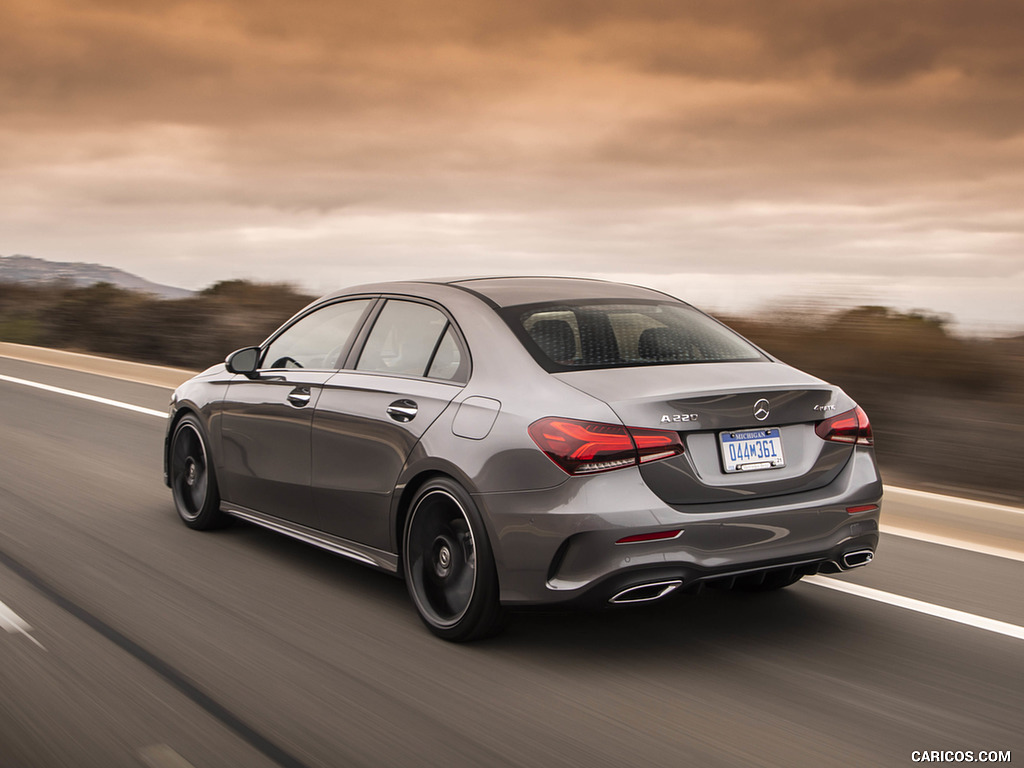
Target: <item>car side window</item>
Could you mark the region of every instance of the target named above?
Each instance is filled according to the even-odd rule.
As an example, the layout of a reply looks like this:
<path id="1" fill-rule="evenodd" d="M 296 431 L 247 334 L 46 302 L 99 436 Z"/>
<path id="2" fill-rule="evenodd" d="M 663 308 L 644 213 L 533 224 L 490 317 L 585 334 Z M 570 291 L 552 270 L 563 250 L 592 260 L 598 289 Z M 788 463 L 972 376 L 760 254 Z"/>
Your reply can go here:
<path id="1" fill-rule="evenodd" d="M 423 377 L 428 374 L 436 378 L 452 378 L 459 371 L 461 354 L 445 315 L 436 308 L 416 302 L 390 299 L 380 313 L 369 335 L 356 367 L 357 370 L 385 373 L 395 375 Z"/>
<path id="2" fill-rule="evenodd" d="M 453 327 L 449 324 L 435 352 L 427 374 L 428 378 L 448 380 L 465 380 L 464 359 L 455 334 Z"/>
<path id="3" fill-rule="evenodd" d="M 273 340 L 265 350 L 261 367 L 265 369 L 296 369 L 335 370 L 343 363 L 342 356 L 348 346 L 370 301 L 368 298 L 334 303 L 318 309 L 296 321 Z"/>

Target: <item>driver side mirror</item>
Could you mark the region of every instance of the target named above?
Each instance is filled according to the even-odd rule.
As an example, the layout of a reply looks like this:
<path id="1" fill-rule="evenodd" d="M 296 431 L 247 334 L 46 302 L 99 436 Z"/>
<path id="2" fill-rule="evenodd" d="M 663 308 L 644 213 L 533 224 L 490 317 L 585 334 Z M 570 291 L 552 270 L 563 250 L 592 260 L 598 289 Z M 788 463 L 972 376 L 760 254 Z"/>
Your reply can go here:
<path id="1" fill-rule="evenodd" d="M 259 347 L 248 347 L 234 351 L 226 358 L 225 363 L 227 369 L 230 373 L 237 374 L 242 374 L 250 378 L 256 378 L 260 355 L 261 351 Z"/>

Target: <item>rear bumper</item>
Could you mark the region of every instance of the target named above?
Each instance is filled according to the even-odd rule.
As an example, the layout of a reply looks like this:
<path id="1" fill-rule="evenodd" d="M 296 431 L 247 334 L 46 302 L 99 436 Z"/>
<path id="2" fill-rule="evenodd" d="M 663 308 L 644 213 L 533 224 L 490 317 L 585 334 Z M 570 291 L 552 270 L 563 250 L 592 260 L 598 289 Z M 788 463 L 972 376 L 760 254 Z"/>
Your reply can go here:
<path id="1" fill-rule="evenodd" d="M 735 585 L 758 586 L 767 578 L 811 575 L 819 573 L 833 573 L 850 569 L 841 565 L 847 553 L 874 553 L 879 539 L 877 533 L 849 539 L 831 550 L 794 561 L 765 560 L 748 562 L 740 566 L 711 569 L 681 564 L 626 568 L 601 578 L 574 592 L 572 597 L 555 601 L 562 607 L 598 608 L 605 605 L 645 602 L 662 598 L 675 591 L 698 591 L 703 588 L 729 588 Z"/>
<path id="2" fill-rule="evenodd" d="M 847 507 L 880 505 L 882 487 L 871 450 L 859 449 L 832 483 L 814 491 L 777 497 L 681 507 L 667 505 L 651 491 L 634 468 L 568 480 L 556 488 L 511 494 L 482 494 L 475 497 L 484 515 L 497 563 L 502 602 L 510 605 L 603 604 L 630 586 L 662 581 L 677 582 L 672 589 L 739 577 L 756 579 L 761 571 L 789 568 L 812 574 L 854 551 L 874 551 L 878 542 L 879 508 L 850 514 Z M 678 529 L 682 532 L 674 539 L 617 545 L 618 539 L 635 534 Z"/>

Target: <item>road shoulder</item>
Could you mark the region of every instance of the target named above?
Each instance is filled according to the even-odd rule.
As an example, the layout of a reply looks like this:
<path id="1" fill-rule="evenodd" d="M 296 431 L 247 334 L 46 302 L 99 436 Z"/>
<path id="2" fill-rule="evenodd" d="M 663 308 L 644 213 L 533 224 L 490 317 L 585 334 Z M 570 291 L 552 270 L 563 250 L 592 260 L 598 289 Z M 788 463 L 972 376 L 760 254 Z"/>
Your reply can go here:
<path id="1" fill-rule="evenodd" d="M 198 371 L 139 363 L 61 350 L 2 342 L 0 342 L 0 356 L 23 361 L 105 376 L 121 380 L 173 389 L 194 375 Z"/>

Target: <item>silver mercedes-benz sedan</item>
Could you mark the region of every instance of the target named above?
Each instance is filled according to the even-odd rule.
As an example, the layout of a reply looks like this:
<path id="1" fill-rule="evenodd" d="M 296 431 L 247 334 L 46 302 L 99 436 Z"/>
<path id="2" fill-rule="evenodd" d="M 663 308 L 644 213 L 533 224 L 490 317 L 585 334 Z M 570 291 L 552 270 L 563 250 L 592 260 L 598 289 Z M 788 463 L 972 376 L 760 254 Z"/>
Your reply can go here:
<path id="1" fill-rule="evenodd" d="M 838 571 L 868 564 L 876 548 L 882 487 L 874 458 L 872 429 L 864 411 L 839 388 L 784 364 L 702 312 L 664 293 L 640 287 L 586 279 L 506 277 L 384 283 L 360 286 L 323 297 L 297 314 L 259 346 L 242 349 L 179 387 L 171 400 L 164 473 L 181 519 L 192 529 L 210 529 L 237 517 L 402 577 L 426 627 L 444 639 L 462 641 L 484 637 L 500 627 L 506 606 L 627 604 L 657 600 L 676 590 L 710 586 L 757 591 L 782 588 L 809 574 Z"/>

